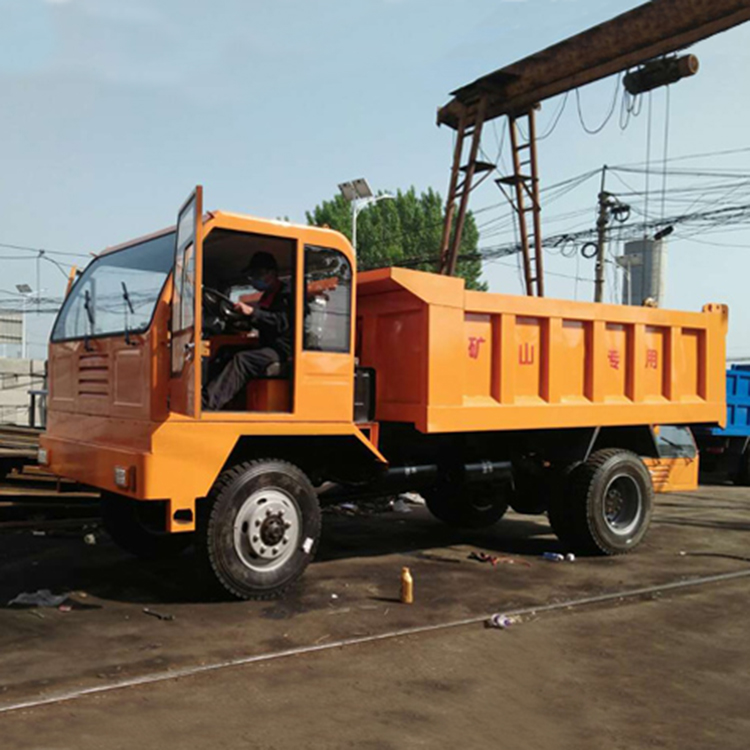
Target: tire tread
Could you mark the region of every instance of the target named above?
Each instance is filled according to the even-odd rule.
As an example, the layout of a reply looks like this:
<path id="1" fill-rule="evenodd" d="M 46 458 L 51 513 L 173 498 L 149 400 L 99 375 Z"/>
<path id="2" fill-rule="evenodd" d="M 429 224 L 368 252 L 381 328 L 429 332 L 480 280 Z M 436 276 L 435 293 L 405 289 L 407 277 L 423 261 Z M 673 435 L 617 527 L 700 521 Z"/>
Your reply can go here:
<path id="1" fill-rule="evenodd" d="M 209 581 L 210 588 L 223 590 L 236 598 L 244 600 L 267 601 L 280 598 L 296 583 L 303 571 L 285 583 L 268 592 L 257 592 L 250 594 L 235 587 L 221 573 L 213 551 L 208 543 L 208 530 L 217 513 L 217 509 L 225 493 L 238 478 L 260 465 L 273 465 L 282 467 L 289 472 L 315 496 L 315 491 L 307 475 L 297 466 L 283 459 L 271 458 L 259 458 L 241 462 L 226 470 L 219 476 L 209 492 L 207 499 L 209 505 L 203 517 L 204 527 L 198 537 L 198 550 L 203 574 Z"/>

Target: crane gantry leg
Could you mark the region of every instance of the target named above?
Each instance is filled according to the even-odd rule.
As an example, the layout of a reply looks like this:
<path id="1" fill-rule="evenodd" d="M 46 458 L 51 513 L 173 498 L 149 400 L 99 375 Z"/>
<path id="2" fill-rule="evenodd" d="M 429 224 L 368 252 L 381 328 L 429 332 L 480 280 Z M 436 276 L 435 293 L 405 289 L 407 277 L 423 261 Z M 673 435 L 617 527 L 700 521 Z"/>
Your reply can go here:
<path id="1" fill-rule="evenodd" d="M 486 108 L 486 98 L 482 97 L 475 102 L 464 107 L 458 126 L 448 194 L 446 205 L 446 211 L 440 250 L 440 273 L 454 276 L 457 263 L 470 192 L 476 172 L 487 166 L 477 160 L 481 138 L 481 134 Z M 470 139 L 468 160 L 463 164 L 465 144 Z M 458 213 L 456 214 L 456 203 L 458 203 Z"/>
<path id="2" fill-rule="evenodd" d="M 544 296 L 543 255 L 541 229 L 541 206 L 539 196 L 539 180 L 537 166 L 535 109 L 531 108 L 523 117 L 527 118 L 528 138 L 523 140 L 517 116 L 508 115 L 512 155 L 513 175 L 495 181 L 517 214 L 523 265 L 526 293 L 531 296 Z M 505 190 L 506 185 L 515 189 L 509 195 Z M 529 213 L 531 217 L 531 225 L 529 225 Z"/>

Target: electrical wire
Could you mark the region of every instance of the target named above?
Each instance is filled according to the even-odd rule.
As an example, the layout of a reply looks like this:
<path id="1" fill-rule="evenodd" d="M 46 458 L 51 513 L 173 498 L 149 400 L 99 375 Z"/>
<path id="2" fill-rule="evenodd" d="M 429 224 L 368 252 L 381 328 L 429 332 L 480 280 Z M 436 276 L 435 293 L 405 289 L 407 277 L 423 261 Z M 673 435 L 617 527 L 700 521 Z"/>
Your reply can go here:
<path id="1" fill-rule="evenodd" d="M 665 213 L 666 196 L 667 178 L 667 169 L 669 145 L 670 104 L 670 88 L 667 84 L 665 96 L 665 119 L 664 136 L 663 151 L 662 188 L 662 198 L 660 215 L 663 220 Z"/>
<path id="2" fill-rule="evenodd" d="M 621 78 L 623 74 L 618 74 L 615 83 L 614 95 L 610 109 L 601 125 L 591 130 L 586 124 L 583 116 L 581 104 L 580 89 L 578 88 L 575 89 L 577 109 L 580 123 L 584 131 L 591 135 L 595 135 L 603 130 L 610 120 L 615 110 L 618 98 Z"/>
<path id="3" fill-rule="evenodd" d="M 36 254 L 41 253 L 61 256 L 84 257 L 90 260 L 92 256 L 88 254 L 46 249 L 47 248 L 35 248 L 27 246 L 4 243 L 0 242 L 0 248 L 5 248 L 15 250 L 25 251 Z"/>

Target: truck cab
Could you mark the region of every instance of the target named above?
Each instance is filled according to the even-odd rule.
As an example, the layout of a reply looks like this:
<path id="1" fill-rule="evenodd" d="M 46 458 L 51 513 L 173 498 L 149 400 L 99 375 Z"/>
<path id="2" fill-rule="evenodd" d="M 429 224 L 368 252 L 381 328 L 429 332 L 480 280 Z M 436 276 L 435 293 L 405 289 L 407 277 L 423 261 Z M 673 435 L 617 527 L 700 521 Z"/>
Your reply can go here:
<path id="1" fill-rule="evenodd" d="M 148 525 L 159 535 L 183 535 L 185 545 L 197 526 L 196 502 L 207 496 L 224 469 L 260 455 L 282 455 L 304 469 L 306 484 L 330 478 L 327 468 L 335 454 L 341 476 L 356 468 L 375 471 L 386 465 L 375 444 L 372 425 L 355 419 L 354 293 L 356 260 L 348 240 L 335 231 L 221 212 L 203 213 L 201 188 L 197 188 L 180 210 L 174 227 L 110 248 L 98 255 L 72 285 L 52 329 L 49 352 L 50 382 L 48 429 L 42 440 L 41 459 L 56 473 L 102 489 L 104 519 L 114 536 L 136 551 L 145 544 L 139 532 L 125 529 Z M 277 263 L 280 281 L 288 291 L 290 348 L 280 365 L 251 380 L 221 411 L 203 408 L 201 395 L 217 363 L 230 361 L 233 353 L 258 346 L 258 332 L 237 318 L 233 302 L 257 303 L 259 295 L 243 271 L 256 252 L 269 253 Z M 264 450 L 255 447 L 262 438 Z"/>

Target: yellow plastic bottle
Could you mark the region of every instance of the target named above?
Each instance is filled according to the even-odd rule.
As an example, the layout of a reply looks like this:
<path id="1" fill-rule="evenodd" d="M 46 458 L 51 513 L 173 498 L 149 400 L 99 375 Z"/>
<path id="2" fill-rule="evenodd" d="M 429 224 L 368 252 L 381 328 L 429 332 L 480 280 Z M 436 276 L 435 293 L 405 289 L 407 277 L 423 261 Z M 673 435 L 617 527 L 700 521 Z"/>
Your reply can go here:
<path id="1" fill-rule="evenodd" d="M 409 567 L 403 567 L 401 574 L 401 602 L 407 604 L 413 604 L 413 579 Z"/>

